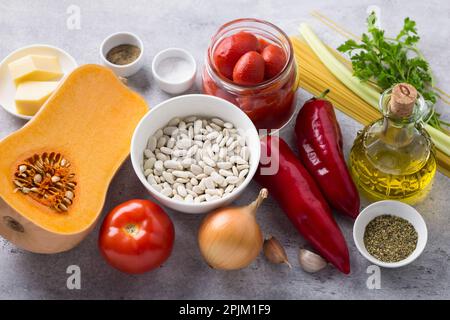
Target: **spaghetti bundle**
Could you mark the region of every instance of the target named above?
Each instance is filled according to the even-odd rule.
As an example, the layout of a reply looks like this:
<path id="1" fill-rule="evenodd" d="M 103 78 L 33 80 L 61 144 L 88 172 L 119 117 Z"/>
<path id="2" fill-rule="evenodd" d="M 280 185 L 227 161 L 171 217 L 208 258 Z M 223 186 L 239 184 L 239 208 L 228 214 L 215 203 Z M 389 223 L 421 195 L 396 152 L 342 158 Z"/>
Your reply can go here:
<path id="1" fill-rule="evenodd" d="M 297 37 L 292 37 L 291 40 L 294 47 L 295 56 L 298 67 L 300 79 L 300 87 L 315 95 L 318 95 L 327 89 L 331 89 L 327 97 L 333 104 L 337 108 L 359 122 L 366 125 L 378 119 L 382 116 L 380 112 L 358 96 L 333 75 L 305 41 Z M 450 177 L 450 157 L 446 155 L 436 148 L 436 157 L 439 169 L 442 173 Z M 330 48 L 328 48 L 332 54 L 351 70 L 351 63 L 334 50 Z"/>

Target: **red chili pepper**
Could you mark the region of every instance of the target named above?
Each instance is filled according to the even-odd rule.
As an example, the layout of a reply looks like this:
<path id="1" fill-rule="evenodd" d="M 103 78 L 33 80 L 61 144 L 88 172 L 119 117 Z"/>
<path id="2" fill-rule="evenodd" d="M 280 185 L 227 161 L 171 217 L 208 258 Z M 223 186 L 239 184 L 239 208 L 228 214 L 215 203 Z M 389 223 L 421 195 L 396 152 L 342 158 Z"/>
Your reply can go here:
<path id="1" fill-rule="evenodd" d="M 329 92 L 325 91 L 319 98 L 313 98 L 305 103 L 297 116 L 295 129 L 300 158 L 302 162 L 315 180 L 330 205 L 338 211 L 353 218 L 358 217 L 360 206 L 360 201 L 357 189 L 350 175 L 343 155 L 342 146 L 342 135 L 332 104 L 322 98 Z"/>
<path id="2" fill-rule="evenodd" d="M 255 177 L 257 182 L 268 189 L 270 194 L 275 198 L 296 228 L 313 246 L 321 256 L 334 265 L 341 271 L 346 274 L 350 273 L 349 255 L 347 245 L 342 233 L 332 215 L 329 207 L 313 179 L 283 139 L 273 136 L 268 136 L 261 139 L 262 159 L 259 168 Z M 270 159 L 270 163 L 267 163 L 266 159 Z"/>

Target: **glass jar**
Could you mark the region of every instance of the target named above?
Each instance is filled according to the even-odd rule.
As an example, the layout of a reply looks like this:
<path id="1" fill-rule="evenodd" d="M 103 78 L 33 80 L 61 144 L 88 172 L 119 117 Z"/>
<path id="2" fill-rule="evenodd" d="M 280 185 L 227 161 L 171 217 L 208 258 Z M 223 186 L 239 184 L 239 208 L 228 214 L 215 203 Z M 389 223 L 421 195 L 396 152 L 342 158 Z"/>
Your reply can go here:
<path id="1" fill-rule="evenodd" d="M 370 124 L 359 133 L 350 152 L 349 165 L 352 176 L 362 194 L 370 201 L 389 200 L 397 200 L 414 205 L 424 200 L 431 188 L 436 169 L 434 146 L 428 134 L 422 126 L 423 120 L 430 116 L 430 109 L 421 95 L 419 93 L 411 115 L 406 117 L 400 117 L 392 113 L 390 106 L 392 89 L 388 89 L 381 95 L 379 105 L 384 117 Z"/>
<path id="2" fill-rule="evenodd" d="M 255 19 L 240 19 L 225 23 L 212 38 L 207 52 L 205 65 L 202 73 L 203 91 L 206 94 L 217 96 L 227 100 L 241 108 L 250 118 L 258 129 L 280 129 L 289 122 L 295 111 L 296 101 L 296 92 L 299 82 L 292 44 L 287 35 L 278 27 L 266 21 Z M 253 86 L 244 86 L 235 84 L 229 79 L 221 75 L 216 68 L 213 57 L 214 52 L 220 42 L 225 38 L 241 31 L 251 33 L 261 40 L 277 45 L 284 50 L 287 62 L 281 72 L 273 78 Z"/>

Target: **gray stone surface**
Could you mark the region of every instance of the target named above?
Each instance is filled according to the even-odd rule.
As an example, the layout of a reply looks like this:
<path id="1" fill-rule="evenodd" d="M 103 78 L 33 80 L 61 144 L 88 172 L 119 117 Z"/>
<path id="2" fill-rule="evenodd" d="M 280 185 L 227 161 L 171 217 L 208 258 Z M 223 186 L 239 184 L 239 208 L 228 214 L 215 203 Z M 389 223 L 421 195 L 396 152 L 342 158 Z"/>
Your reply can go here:
<path id="1" fill-rule="evenodd" d="M 306 274 L 298 267 L 297 250 L 305 243 L 273 200 L 267 200 L 259 214 L 259 220 L 266 234 L 275 234 L 286 247 L 294 269 L 271 265 L 260 256 L 248 269 L 232 272 L 213 271 L 201 259 L 196 241 L 196 232 L 202 217 L 168 211 L 176 226 L 176 241 L 172 257 L 160 269 L 141 276 L 125 275 L 109 267 L 100 256 L 97 247 L 98 226 L 77 248 L 65 253 L 50 256 L 26 253 L 0 238 L 0 298 L 39 299 L 127 299 L 131 298 L 156 299 L 260 298 L 265 299 L 377 299 L 450 298 L 449 254 L 450 250 L 450 217 L 448 207 L 450 180 L 437 173 L 434 187 L 428 199 L 417 207 L 426 220 L 429 230 L 429 241 L 423 255 L 411 265 L 397 270 L 381 270 L 381 290 L 369 290 L 366 286 L 368 262 L 358 253 L 352 239 L 352 222 L 337 216 L 349 245 L 352 273 L 347 277 L 330 267 L 315 275 Z M 447 55 L 449 48 L 449 1 L 369 1 L 343 0 L 338 2 L 318 0 L 314 1 L 174 1 L 122 1 L 116 0 L 100 1 L 78 0 L 62 1 L 0 0 L 0 58 L 19 47 L 35 43 L 51 44 L 63 48 L 72 54 L 79 63 L 99 63 L 99 46 L 104 37 L 113 32 L 127 30 L 135 32 L 144 39 L 146 50 L 146 67 L 130 81 L 130 85 L 144 96 L 152 106 L 170 97 L 156 88 L 150 74 L 150 61 L 158 51 L 171 46 L 178 46 L 190 50 L 201 65 L 210 37 L 222 23 L 241 17 L 255 17 L 270 20 L 290 34 L 295 34 L 298 24 L 303 21 L 310 22 L 323 39 L 335 47 L 345 39 L 310 16 L 311 10 L 319 10 L 358 35 L 364 30 L 364 19 L 367 6 L 374 3 L 380 6 L 383 26 L 390 30 L 398 30 L 404 16 L 416 19 L 421 36 L 421 47 L 431 63 L 439 86 L 450 92 L 449 61 Z M 111 183 L 103 215 L 116 205 L 131 198 L 149 198 L 132 170 L 128 159 Z M 361 126 L 338 111 L 345 140 L 346 154 Z M 69 291 L 66 287 L 66 268 L 71 264 L 80 265 L 82 272 L 82 289 Z M 0 110 L 0 139 L 20 127 L 25 123 Z M 81 8 L 81 30 L 70 31 L 66 27 L 66 9 L 73 3 Z M 236 203 L 243 204 L 256 196 L 258 187 L 253 183 L 247 193 Z M 448 120 L 450 116 L 449 106 L 441 103 L 438 108 Z M 292 126 L 282 134 L 293 145 Z M 301 90 L 299 105 L 311 95 Z"/>

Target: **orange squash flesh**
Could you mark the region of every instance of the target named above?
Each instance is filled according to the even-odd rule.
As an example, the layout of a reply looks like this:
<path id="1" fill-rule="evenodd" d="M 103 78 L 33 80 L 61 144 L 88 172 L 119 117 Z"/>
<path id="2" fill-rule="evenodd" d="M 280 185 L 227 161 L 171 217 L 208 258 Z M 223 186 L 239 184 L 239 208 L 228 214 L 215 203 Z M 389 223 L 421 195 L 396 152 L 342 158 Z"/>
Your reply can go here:
<path id="1" fill-rule="evenodd" d="M 82 240 L 93 227 L 102 209 L 110 182 L 116 172 L 129 153 L 132 134 L 138 122 L 148 110 L 147 104 L 141 97 L 124 86 L 110 70 L 96 65 L 85 65 L 73 71 L 54 93 L 34 118 L 22 128 L 0 142 L 0 203 L 0 234 L 17 245 L 30 251 L 50 253 L 68 250 Z M 66 213 L 60 213 L 39 203 L 21 192 L 14 193 L 13 176 L 19 162 L 35 154 L 41 154 L 45 152 L 60 152 L 71 164 L 71 169 L 75 174 L 76 185 L 74 202 Z M 11 227 L 11 220 L 20 224 L 24 229 L 18 231 Z"/>

